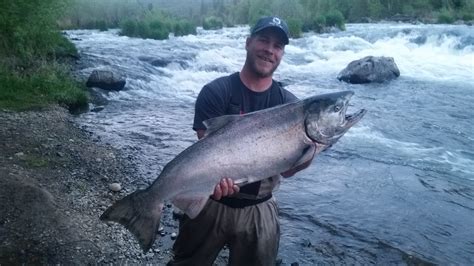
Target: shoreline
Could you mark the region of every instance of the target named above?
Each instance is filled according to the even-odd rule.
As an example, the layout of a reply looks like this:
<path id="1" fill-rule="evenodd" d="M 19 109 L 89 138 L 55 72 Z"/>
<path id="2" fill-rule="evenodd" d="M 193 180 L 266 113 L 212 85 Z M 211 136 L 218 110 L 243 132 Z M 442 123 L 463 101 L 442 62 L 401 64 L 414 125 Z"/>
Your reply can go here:
<path id="1" fill-rule="evenodd" d="M 41 111 L 13 112 L 0 109 L 0 180 L 0 213 L 0 264 L 94 264 L 111 263 L 115 264 L 134 263 L 148 263 L 164 265 L 169 261 L 172 242 L 170 234 L 176 232 L 178 222 L 173 220 L 171 204 L 166 207 L 160 224 L 164 229 L 164 235 L 154 243 L 152 250 L 144 254 L 133 236 L 122 225 L 102 223 L 99 219 L 100 214 L 115 201 L 136 190 L 137 178 L 134 163 L 119 150 L 103 143 L 92 134 L 80 128 L 66 109 L 54 106 Z M 118 192 L 112 192 L 108 186 L 114 182 L 121 183 L 122 189 Z"/>

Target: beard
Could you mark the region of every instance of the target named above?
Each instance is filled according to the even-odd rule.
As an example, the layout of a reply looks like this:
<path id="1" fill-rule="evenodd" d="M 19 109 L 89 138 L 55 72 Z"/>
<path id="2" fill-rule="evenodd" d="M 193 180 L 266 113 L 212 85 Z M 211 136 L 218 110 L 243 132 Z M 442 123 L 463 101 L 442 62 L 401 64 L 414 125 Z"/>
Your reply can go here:
<path id="1" fill-rule="evenodd" d="M 246 59 L 249 64 L 250 70 L 254 72 L 258 77 L 263 78 L 271 77 L 279 65 L 279 62 L 273 65 L 271 69 L 264 69 L 258 65 L 257 60 L 259 60 L 256 54 L 247 53 L 247 57 Z"/>

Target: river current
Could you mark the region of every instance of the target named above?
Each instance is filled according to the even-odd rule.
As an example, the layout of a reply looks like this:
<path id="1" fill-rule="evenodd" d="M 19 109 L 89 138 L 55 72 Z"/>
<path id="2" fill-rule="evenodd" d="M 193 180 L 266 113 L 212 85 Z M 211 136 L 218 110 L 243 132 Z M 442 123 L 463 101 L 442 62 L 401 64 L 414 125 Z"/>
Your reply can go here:
<path id="1" fill-rule="evenodd" d="M 474 27 L 462 25 L 348 24 L 346 31 L 324 34 L 307 33 L 300 39 L 291 39 L 275 77 L 299 98 L 324 93 L 346 90 L 354 90 L 350 112 L 362 108 L 368 109 L 366 116 L 329 150 L 319 155 L 310 167 L 291 178 L 284 180 L 276 194 L 279 203 L 282 232 L 279 255 L 285 262 L 297 262 L 301 265 L 323 264 L 408 264 L 425 263 L 467 265 L 474 264 L 474 55 Z M 117 30 L 106 31 L 78 30 L 66 32 L 81 53 L 81 68 L 77 74 L 87 77 L 93 69 L 110 69 L 125 75 L 127 83 L 123 92 L 101 92 L 108 102 L 103 111 L 85 113 L 77 117 L 77 122 L 102 139 L 127 153 L 133 153 L 143 179 L 150 183 L 157 177 L 163 166 L 197 139 L 192 127 L 194 101 L 203 85 L 217 77 L 239 71 L 245 59 L 245 40 L 250 28 L 243 26 L 212 31 L 198 30 L 198 34 L 159 41 L 119 36 Z M 401 72 L 399 79 L 381 84 L 353 85 L 340 82 L 335 77 L 350 62 L 368 55 L 393 57 Z"/>

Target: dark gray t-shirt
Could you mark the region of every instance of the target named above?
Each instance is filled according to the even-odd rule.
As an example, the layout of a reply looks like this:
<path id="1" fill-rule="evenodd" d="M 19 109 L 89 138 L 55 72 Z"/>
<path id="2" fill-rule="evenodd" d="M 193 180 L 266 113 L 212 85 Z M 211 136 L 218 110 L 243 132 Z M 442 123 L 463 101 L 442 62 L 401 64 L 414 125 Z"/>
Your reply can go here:
<path id="1" fill-rule="evenodd" d="M 297 97 L 282 87 L 279 83 L 274 80 L 270 88 L 263 92 L 255 92 L 247 88 L 241 80 L 238 71 L 228 76 L 218 78 L 204 86 L 198 96 L 195 106 L 195 112 L 193 130 L 207 129 L 202 122 L 208 119 L 224 115 L 243 114 L 252 112 L 276 106 L 282 104 L 298 100 Z M 263 197 L 269 194 L 273 188 L 279 181 L 279 177 L 272 177 L 267 180 L 246 185 L 242 187 L 236 197 L 251 199 Z"/>

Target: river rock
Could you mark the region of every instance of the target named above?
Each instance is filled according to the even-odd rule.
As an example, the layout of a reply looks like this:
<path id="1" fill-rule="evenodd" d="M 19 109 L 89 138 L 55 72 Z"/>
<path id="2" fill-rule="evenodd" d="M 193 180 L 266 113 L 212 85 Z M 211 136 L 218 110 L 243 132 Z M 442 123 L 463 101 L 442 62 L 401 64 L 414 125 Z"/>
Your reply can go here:
<path id="1" fill-rule="evenodd" d="M 114 72 L 107 70 L 93 70 L 86 83 L 87 88 L 88 87 L 97 87 L 106 90 L 113 90 L 118 91 L 123 89 L 125 85 L 126 82 L 124 78 L 118 74 Z"/>
<path id="2" fill-rule="evenodd" d="M 400 76 L 400 72 L 392 57 L 380 57 L 368 56 L 361 59 L 350 62 L 346 68 L 341 71 L 337 77 L 340 80 L 350 83 L 354 84 L 358 84 L 376 82 L 380 83 L 394 79 Z"/>
<path id="3" fill-rule="evenodd" d="M 114 192 L 117 192 L 121 190 L 122 188 L 121 184 L 119 183 L 112 183 L 110 184 L 109 185 L 109 189 Z"/>

